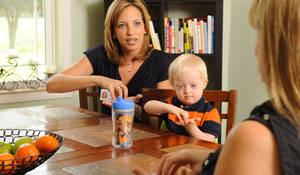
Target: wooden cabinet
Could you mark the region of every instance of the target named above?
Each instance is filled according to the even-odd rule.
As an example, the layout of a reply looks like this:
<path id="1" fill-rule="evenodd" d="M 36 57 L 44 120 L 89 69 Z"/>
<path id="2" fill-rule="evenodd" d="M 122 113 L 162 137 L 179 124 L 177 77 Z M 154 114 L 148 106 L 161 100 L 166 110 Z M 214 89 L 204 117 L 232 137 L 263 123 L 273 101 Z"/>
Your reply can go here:
<path id="1" fill-rule="evenodd" d="M 214 53 L 210 54 L 196 54 L 199 56 L 206 62 L 208 73 L 209 82 L 207 88 L 210 89 L 221 90 L 222 86 L 222 48 L 223 14 L 223 0 L 145 0 L 150 15 L 154 25 L 155 30 L 158 34 L 160 41 L 160 45 L 164 51 L 164 17 L 169 17 L 184 18 L 188 17 L 197 18 L 207 18 L 207 15 L 211 15 L 214 16 L 214 42 Z M 104 5 L 105 13 L 109 6 L 112 2 L 112 0 L 104 0 Z M 175 58 L 180 54 L 171 54 Z"/>

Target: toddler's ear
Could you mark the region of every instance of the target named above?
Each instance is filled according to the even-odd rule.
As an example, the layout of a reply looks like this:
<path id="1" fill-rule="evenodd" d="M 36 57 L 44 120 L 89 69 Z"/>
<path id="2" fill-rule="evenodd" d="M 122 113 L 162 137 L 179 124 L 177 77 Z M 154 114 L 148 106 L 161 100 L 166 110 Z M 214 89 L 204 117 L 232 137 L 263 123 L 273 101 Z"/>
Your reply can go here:
<path id="1" fill-rule="evenodd" d="M 205 81 L 204 79 L 203 88 L 201 89 L 205 89 L 207 85 L 209 80 L 207 78 Z"/>

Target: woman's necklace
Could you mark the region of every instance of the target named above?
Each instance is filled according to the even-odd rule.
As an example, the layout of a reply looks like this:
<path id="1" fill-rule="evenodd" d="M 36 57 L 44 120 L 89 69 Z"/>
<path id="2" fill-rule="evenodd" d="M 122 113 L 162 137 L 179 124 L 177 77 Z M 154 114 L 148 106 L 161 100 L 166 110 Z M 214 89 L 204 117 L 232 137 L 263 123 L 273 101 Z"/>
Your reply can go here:
<path id="1" fill-rule="evenodd" d="M 124 72 L 129 73 L 127 74 L 131 74 L 135 72 L 140 67 L 143 62 L 131 62 L 133 63 L 128 63 L 126 64 L 125 62 L 124 67 Z"/>
<path id="2" fill-rule="evenodd" d="M 125 64 L 125 67 L 128 73 L 131 73 L 132 71 L 132 64 Z"/>

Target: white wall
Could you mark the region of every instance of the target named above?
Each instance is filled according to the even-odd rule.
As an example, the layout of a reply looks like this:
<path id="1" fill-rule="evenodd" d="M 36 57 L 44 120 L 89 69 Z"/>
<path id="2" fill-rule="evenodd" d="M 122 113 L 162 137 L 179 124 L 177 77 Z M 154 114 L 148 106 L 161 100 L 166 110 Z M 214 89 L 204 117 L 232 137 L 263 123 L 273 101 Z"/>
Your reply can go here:
<path id="1" fill-rule="evenodd" d="M 257 61 L 254 53 L 254 49 L 256 38 L 255 31 L 250 26 L 248 20 L 248 12 L 251 6 L 252 0 L 224 0 L 224 29 L 223 34 L 224 40 L 223 45 L 223 56 L 224 60 L 223 71 L 223 89 L 238 89 L 237 119 L 237 123 L 247 118 L 254 106 L 261 104 L 264 100 L 268 99 L 263 83 L 261 82 L 257 68 Z"/>
<path id="2" fill-rule="evenodd" d="M 73 56 L 72 61 L 74 62 L 78 60 L 87 49 L 103 43 L 104 39 L 104 4 L 103 0 L 72 0 L 72 50 Z"/>

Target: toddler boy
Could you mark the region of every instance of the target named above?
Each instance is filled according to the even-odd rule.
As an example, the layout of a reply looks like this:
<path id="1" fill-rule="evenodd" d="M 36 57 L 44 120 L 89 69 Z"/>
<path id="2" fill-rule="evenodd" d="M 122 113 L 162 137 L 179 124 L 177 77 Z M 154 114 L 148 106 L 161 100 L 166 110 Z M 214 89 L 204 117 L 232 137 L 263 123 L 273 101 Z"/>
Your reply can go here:
<path id="1" fill-rule="evenodd" d="M 208 82 L 207 70 L 204 61 L 198 56 L 191 54 L 182 54 L 173 61 L 169 67 L 169 80 L 176 92 L 176 96 L 161 101 L 153 100 L 147 102 L 144 106 L 145 111 L 150 114 L 159 115 L 162 117 L 165 122 L 167 127 L 170 131 L 175 133 L 194 137 L 196 138 L 213 142 L 220 132 L 221 127 L 220 122 L 220 117 L 218 111 L 206 101 L 204 97 L 202 97 L 203 92 Z"/>

